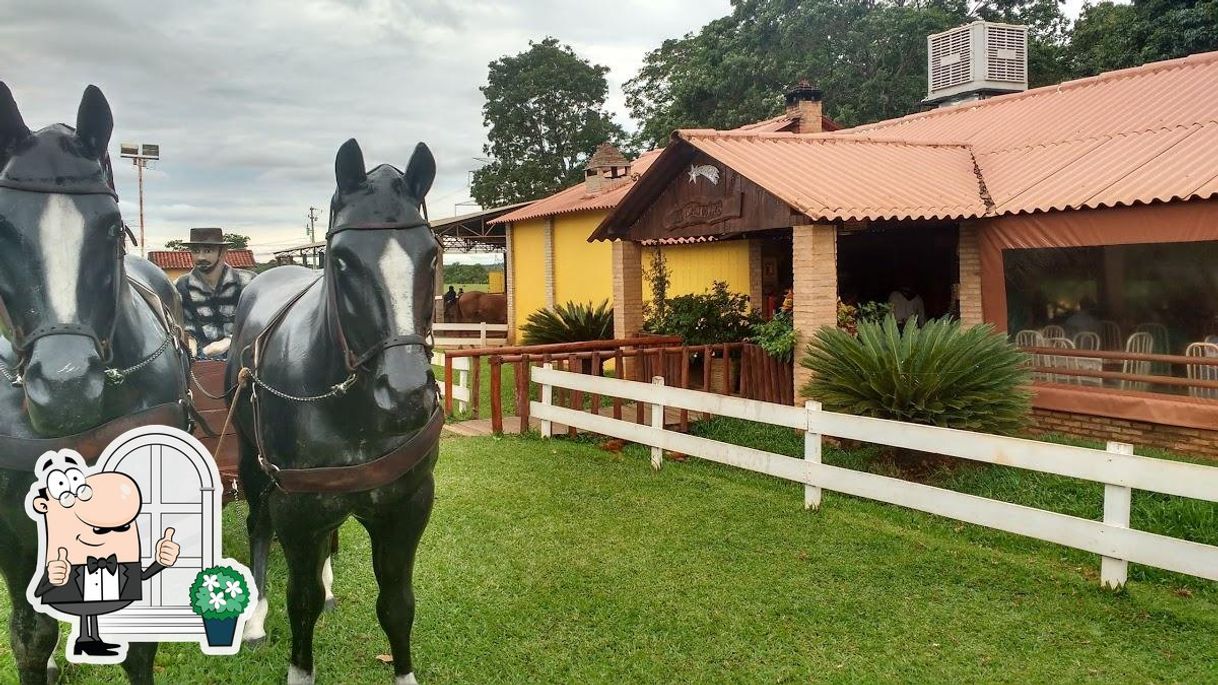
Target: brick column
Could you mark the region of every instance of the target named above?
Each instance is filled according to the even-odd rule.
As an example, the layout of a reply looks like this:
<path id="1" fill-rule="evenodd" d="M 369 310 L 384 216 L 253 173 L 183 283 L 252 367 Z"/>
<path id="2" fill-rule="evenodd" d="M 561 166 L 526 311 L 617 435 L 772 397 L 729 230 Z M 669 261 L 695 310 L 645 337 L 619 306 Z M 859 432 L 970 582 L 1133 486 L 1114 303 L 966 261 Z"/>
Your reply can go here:
<path id="1" fill-rule="evenodd" d="M 642 270 L 642 248 L 639 243 L 626 240 L 617 240 L 612 243 L 612 263 L 614 322 L 614 338 L 625 338 L 638 334 L 642 329 L 644 324 Z M 635 380 L 635 366 L 634 359 L 623 360 L 624 369 L 616 370 L 623 378 Z"/>
<path id="2" fill-rule="evenodd" d="M 554 260 L 554 218 L 549 216 L 546 220 L 544 231 L 544 265 L 546 304 L 547 308 L 553 309 L 556 303 Z"/>
<path id="3" fill-rule="evenodd" d="M 959 288 L 959 310 L 961 323 L 965 326 L 977 325 L 984 322 L 982 303 L 981 268 L 979 249 L 978 226 L 975 222 L 960 223 L 958 240 Z"/>
<path id="4" fill-rule="evenodd" d="M 752 309 L 760 313 L 764 307 L 763 296 L 762 240 L 758 239 L 747 240 L 748 245 L 749 287 L 748 293 Z"/>
<path id="5" fill-rule="evenodd" d="M 794 311 L 794 326 L 799 335 L 795 355 L 794 371 L 795 395 L 796 404 L 802 404 L 800 390 L 810 377 L 810 372 L 799 364 L 811 335 L 822 326 L 836 326 L 837 277 L 836 228 L 832 225 L 816 224 L 792 227 Z"/>
<path id="6" fill-rule="evenodd" d="M 612 243 L 614 333 L 616 338 L 623 338 L 635 335 L 642 330 L 644 321 L 643 312 L 642 249 L 639 243 L 626 240 L 617 240 Z"/>

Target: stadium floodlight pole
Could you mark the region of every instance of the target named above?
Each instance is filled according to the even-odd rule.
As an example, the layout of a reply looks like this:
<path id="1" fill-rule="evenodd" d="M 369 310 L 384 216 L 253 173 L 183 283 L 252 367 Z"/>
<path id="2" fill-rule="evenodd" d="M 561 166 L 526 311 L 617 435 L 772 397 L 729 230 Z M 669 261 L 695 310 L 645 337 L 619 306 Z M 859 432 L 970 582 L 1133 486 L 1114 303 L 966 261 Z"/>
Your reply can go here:
<path id="1" fill-rule="evenodd" d="M 133 164 L 137 169 L 139 202 L 139 223 L 140 227 L 139 240 L 141 257 L 145 256 L 146 251 L 145 244 L 145 236 L 143 178 L 143 171 L 150 161 L 159 161 L 159 144 L 144 144 L 122 143 L 120 147 L 120 157 L 132 160 Z"/>

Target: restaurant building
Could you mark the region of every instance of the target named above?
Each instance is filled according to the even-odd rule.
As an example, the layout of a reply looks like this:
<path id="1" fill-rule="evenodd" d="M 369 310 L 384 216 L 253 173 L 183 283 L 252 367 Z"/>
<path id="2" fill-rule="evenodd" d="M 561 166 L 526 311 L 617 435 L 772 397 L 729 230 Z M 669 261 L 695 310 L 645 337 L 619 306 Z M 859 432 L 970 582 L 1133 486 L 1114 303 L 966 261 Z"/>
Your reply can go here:
<path id="1" fill-rule="evenodd" d="M 837 300 L 888 301 L 895 292 L 919 301 L 927 317 L 954 315 L 967 324 L 989 323 L 1036 353 L 1034 420 L 1041 429 L 1218 456 L 1218 367 L 1205 360 L 1218 357 L 1218 85 L 1218 53 L 1206 53 L 1017 93 L 959 103 L 892 120 L 837 131 L 769 130 L 763 124 L 730 131 L 680 129 L 602 218 L 589 240 L 610 254 L 618 336 L 632 334 L 642 327 L 644 251 L 653 244 L 685 245 L 696 252 L 736 242 L 772 284 L 793 287 L 795 325 L 805 338 L 819 327 L 836 325 Z M 789 93 L 788 102 L 819 112 L 819 92 L 802 86 Z M 806 370 L 794 365 L 796 388 L 803 386 Z"/>

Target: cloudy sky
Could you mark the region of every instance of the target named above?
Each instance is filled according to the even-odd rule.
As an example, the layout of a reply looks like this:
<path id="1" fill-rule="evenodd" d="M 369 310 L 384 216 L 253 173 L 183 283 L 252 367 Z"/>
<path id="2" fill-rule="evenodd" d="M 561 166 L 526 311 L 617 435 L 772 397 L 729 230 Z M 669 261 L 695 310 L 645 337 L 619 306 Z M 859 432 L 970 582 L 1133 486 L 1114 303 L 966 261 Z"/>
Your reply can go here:
<path id="1" fill-rule="evenodd" d="M 145 174 L 145 222 L 149 249 L 160 249 L 166 240 L 185 237 L 189 226 L 219 225 L 250 236 L 259 255 L 303 242 L 308 207 L 321 207 L 321 228 L 334 186 L 333 159 L 338 146 L 350 136 L 359 139 L 369 166 L 386 161 L 403 168 L 416 141 L 426 141 L 438 161 L 438 176 L 427 202 L 434 218 L 469 211 L 467 182 L 485 139 L 480 111 L 488 61 L 526 49 L 528 41 L 554 35 L 588 60 L 610 66 L 610 108 L 628 130 L 635 127 L 625 114 L 621 84 L 635 74 L 646 51 L 729 12 L 729 0 L 615 0 L 611 2 L 575 2 L 568 0 L 210 0 L 203 2 L 166 2 L 162 0 L 6 0 L 0 4 L 0 76 L 14 92 L 27 124 L 34 128 L 61 121 L 72 123 L 83 86 L 93 82 L 104 90 L 116 115 L 113 150 L 119 142 L 160 143 L 163 160 Z M 134 228 L 138 223 L 136 171 L 116 159 L 115 168 L 124 216 Z"/>

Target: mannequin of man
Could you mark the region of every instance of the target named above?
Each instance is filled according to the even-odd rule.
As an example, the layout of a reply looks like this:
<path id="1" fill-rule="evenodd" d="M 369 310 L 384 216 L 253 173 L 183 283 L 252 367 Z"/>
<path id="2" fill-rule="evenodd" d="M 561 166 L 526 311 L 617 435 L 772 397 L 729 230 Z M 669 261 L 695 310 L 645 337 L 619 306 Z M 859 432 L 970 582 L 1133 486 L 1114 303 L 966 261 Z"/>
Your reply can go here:
<path id="1" fill-rule="evenodd" d="M 227 355 L 233 328 L 237 304 L 243 289 L 254 278 L 253 272 L 229 267 L 223 259 L 227 248 L 221 228 L 191 228 L 189 241 L 184 244 L 190 248 L 195 264 L 194 269 L 177 280 L 176 287 L 182 299 L 185 329 L 192 339 L 192 350 L 199 358 L 221 358 Z"/>

